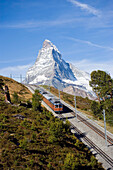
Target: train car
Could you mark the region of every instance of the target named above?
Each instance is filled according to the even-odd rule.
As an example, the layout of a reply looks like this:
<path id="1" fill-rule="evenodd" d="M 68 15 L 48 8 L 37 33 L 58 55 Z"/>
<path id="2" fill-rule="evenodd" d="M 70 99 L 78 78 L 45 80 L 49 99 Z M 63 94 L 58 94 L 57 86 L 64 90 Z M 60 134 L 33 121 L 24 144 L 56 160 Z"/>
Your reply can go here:
<path id="1" fill-rule="evenodd" d="M 52 95 L 48 94 L 47 92 L 43 92 L 42 94 L 43 96 L 43 100 L 54 112 L 59 113 L 63 111 L 63 105 L 60 101 L 60 100 L 56 98 Z"/>

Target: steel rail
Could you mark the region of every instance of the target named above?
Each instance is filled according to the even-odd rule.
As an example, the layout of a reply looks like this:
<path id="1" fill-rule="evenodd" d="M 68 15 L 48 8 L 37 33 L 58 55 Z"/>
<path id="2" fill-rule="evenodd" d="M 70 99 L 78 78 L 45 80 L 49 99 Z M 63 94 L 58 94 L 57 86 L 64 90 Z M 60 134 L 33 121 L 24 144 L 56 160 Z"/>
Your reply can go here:
<path id="1" fill-rule="evenodd" d="M 99 148 L 95 143 L 94 145 L 94 141 L 93 143 L 87 136 L 84 136 L 83 139 L 86 143 L 98 153 L 105 161 L 109 163 L 109 166 L 110 164 L 113 168 L 113 159 Z M 72 129 L 80 135 L 84 134 L 74 125 L 70 122 L 71 126 Z M 66 118 L 61 114 L 60 113 L 59 118 Z"/>
<path id="2" fill-rule="evenodd" d="M 79 115 L 77 115 L 78 119 L 89 127 L 103 138 L 105 139 L 105 134 L 100 130 L 89 122 L 85 119 L 83 118 Z M 107 140 L 112 146 L 113 142 L 113 139 L 107 135 Z M 74 113 L 70 113 L 73 115 L 74 115 Z"/>

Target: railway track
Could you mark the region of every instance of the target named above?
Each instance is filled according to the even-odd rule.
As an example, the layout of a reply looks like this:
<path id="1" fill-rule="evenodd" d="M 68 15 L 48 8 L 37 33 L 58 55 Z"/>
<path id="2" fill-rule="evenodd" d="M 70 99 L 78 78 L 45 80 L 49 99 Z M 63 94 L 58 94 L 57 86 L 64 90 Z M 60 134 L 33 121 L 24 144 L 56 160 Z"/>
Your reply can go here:
<path id="1" fill-rule="evenodd" d="M 113 166 L 113 159 L 108 156 L 110 155 L 108 155 L 104 152 L 93 142 L 86 136 L 85 135 L 82 139 L 86 142 L 89 147 L 95 150 L 97 154 L 99 154 L 112 168 Z M 83 118 L 79 115 L 77 115 L 78 119 L 85 124 L 94 131 L 100 136 L 105 139 L 104 133 L 89 122 L 85 119 Z M 74 125 L 70 122 L 71 126 L 71 127 L 75 132 L 76 134 L 81 136 L 83 133 Z M 113 139 L 111 138 L 107 135 L 107 140 L 112 146 L 113 142 Z M 62 119 L 63 119 L 67 118 L 62 115 L 62 114 L 58 114 L 58 117 Z M 72 109 L 71 108 L 72 112 L 71 114 L 75 116 L 75 115 Z M 35 89 L 30 86 L 29 87 L 34 91 Z"/>
<path id="2" fill-rule="evenodd" d="M 104 133 L 93 125 L 85 119 L 83 118 L 79 115 L 77 115 L 77 117 L 78 119 L 89 127 L 103 138 L 105 139 L 105 133 Z M 113 139 L 107 135 L 107 142 L 109 142 L 112 146 L 113 142 Z M 70 114 L 74 115 L 76 114 L 72 113 Z"/>
<path id="3" fill-rule="evenodd" d="M 77 119 L 78 119 L 85 124 L 90 128 L 96 133 L 104 139 L 105 139 L 105 133 L 103 132 L 99 129 L 93 125 L 84 118 L 82 117 L 78 114 L 77 115 Z M 113 139 L 109 136 L 107 134 L 107 142 L 109 142 L 109 144 L 113 145 Z M 75 116 L 74 109 L 71 108 L 73 107 L 69 107 L 69 108 L 72 112 L 70 113 L 74 116 Z M 65 105 L 65 104 L 64 103 L 64 105 Z M 67 105 L 67 107 L 68 107 L 68 106 Z"/>
<path id="4" fill-rule="evenodd" d="M 77 118 L 82 122 L 85 124 L 94 131 L 96 132 L 94 133 L 96 133 L 104 139 L 105 139 L 105 133 L 104 133 L 96 127 L 89 122 L 85 119 L 79 115 L 77 113 Z M 113 144 L 113 139 L 107 135 L 107 142 L 109 142 L 112 146 Z M 70 108 L 72 111 L 71 115 L 72 114 L 74 117 L 75 115 L 75 114 L 71 108 Z M 28 86 L 34 91 L 34 88 L 29 85 Z M 36 86 L 35 87 L 36 89 Z"/>
<path id="5" fill-rule="evenodd" d="M 95 150 L 112 168 L 113 166 L 113 159 L 108 156 L 110 155 L 108 155 L 104 152 L 95 144 L 94 145 L 94 141 L 93 143 L 87 136 L 84 136 L 83 139 L 88 145 L 89 146 Z M 71 127 L 77 134 L 82 135 L 82 132 L 75 126 L 74 126 L 70 121 Z M 60 113 L 59 118 L 60 118 L 64 119 L 65 117 L 61 114 Z"/>

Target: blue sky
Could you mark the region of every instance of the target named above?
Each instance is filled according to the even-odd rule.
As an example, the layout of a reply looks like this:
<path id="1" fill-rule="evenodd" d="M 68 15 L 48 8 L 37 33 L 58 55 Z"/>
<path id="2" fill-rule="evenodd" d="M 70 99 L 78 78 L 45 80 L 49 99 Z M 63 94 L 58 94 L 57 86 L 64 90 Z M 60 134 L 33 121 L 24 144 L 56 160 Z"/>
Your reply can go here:
<path id="1" fill-rule="evenodd" d="M 90 73 L 94 70 L 100 69 L 105 71 L 113 77 L 113 0 L 97 0 L 93 1 L 89 0 L 30 0 L 0 0 L 0 75 L 8 76 L 11 74 L 15 75 L 23 74 L 24 77 L 28 68 L 33 65 L 37 57 L 38 53 L 42 46 L 44 40 L 48 39 L 58 48 L 62 55 L 62 57 L 65 61 L 73 63 L 77 67 Z"/>

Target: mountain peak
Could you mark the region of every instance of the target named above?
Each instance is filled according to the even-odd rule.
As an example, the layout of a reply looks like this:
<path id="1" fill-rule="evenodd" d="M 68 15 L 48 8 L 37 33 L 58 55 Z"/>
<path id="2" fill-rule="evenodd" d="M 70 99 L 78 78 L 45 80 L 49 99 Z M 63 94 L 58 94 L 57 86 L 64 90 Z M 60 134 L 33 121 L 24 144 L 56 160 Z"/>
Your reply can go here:
<path id="1" fill-rule="evenodd" d="M 52 42 L 46 39 L 43 43 L 43 48 L 47 48 L 53 46 L 53 44 L 51 43 Z"/>
<path id="2" fill-rule="evenodd" d="M 45 40 L 43 43 L 43 48 L 45 49 L 52 48 L 59 53 L 60 53 L 56 46 L 50 41 L 50 40 L 46 39 Z"/>
<path id="3" fill-rule="evenodd" d="M 70 68 L 69 64 L 65 62 L 62 58 L 60 53 L 56 47 L 56 46 L 51 43 L 52 42 L 46 39 L 43 43 L 43 47 L 42 48 L 39 52 L 37 59 L 34 65 L 30 68 L 29 69 L 26 76 L 27 77 L 27 81 L 28 83 L 37 84 L 50 84 L 56 87 L 58 87 L 58 84 L 62 82 L 63 79 L 69 80 L 76 81 L 76 79 L 73 73 Z"/>

